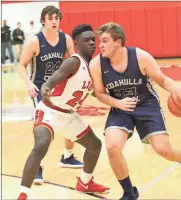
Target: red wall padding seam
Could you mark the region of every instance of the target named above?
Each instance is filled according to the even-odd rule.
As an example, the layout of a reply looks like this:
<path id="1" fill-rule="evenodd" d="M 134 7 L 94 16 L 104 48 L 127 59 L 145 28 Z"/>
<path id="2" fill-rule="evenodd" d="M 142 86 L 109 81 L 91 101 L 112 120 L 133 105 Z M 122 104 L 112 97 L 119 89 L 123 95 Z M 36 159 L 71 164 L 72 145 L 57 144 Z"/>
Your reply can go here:
<path id="1" fill-rule="evenodd" d="M 73 12 L 65 13 L 62 21 L 60 26 L 64 32 L 70 34 L 73 27 L 81 23 L 88 23 L 92 25 L 95 30 L 102 24 L 111 21 L 115 21 L 123 26 L 126 34 L 126 45 L 131 46 L 137 46 L 146 50 L 150 52 L 153 56 L 158 57 L 176 57 L 181 56 L 181 6 L 168 6 L 170 7 L 158 8 L 144 8 L 136 9 L 116 10 L 118 9 L 96 12 L 98 11 L 80 12 Z"/>

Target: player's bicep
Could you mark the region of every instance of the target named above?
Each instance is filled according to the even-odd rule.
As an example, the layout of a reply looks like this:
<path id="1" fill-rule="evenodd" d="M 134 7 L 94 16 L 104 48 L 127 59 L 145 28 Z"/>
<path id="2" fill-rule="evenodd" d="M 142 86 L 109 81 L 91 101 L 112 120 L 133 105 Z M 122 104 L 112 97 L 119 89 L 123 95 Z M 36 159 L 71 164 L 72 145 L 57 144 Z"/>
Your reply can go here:
<path id="1" fill-rule="evenodd" d="M 154 58 L 150 55 L 148 55 L 147 58 L 147 62 L 145 62 L 145 66 L 146 74 L 155 82 L 160 85 L 162 85 L 164 80 L 165 76 L 160 69 L 159 65 L 158 64 Z"/>
<path id="2" fill-rule="evenodd" d="M 68 56 L 69 57 L 73 54 L 75 53 L 74 46 L 72 38 L 68 35 L 66 33 L 66 39 L 67 49 L 66 53 Z"/>

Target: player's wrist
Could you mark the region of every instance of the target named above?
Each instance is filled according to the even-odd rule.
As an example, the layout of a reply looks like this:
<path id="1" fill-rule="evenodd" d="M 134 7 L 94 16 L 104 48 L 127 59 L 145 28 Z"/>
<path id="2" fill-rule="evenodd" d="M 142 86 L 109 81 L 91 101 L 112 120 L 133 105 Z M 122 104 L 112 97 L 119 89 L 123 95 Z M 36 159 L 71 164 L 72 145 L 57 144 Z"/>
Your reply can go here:
<path id="1" fill-rule="evenodd" d="M 25 83 L 28 88 L 33 84 L 31 80 L 27 79 L 25 79 Z"/>
<path id="2" fill-rule="evenodd" d="M 113 106 L 111 107 L 113 107 L 121 109 L 120 106 L 121 108 L 120 104 L 120 100 L 114 98 L 113 101 Z"/>

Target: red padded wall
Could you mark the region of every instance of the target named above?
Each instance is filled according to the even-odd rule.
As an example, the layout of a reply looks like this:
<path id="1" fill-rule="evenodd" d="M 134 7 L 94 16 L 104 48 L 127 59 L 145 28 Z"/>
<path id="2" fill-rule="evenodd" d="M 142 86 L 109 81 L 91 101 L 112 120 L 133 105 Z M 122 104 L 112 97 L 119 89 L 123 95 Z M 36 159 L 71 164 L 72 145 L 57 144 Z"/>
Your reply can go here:
<path id="1" fill-rule="evenodd" d="M 158 8 L 154 9 L 146 9 L 146 28 L 145 33 L 147 36 L 147 45 L 149 52 L 155 56 L 160 56 L 163 54 L 163 50 L 162 37 L 162 31 L 161 26 L 162 28 L 161 19 L 161 10 Z"/>
<path id="2" fill-rule="evenodd" d="M 126 36 L 126 45 L 129 46 L 132 44 L 131 37 L 131 25 L 130 14 L 130 10 L 116 10 L 115 13 L 115 22 L 116 22 L 122 25 L 124 29 Z"/>
<path id="3" fill-rule="evenodd" d="M 178 26 L 177 25 L 178 29 L 178 55 L 181 56 L 181 6 L 180 6 L 178 7 L 177 8 L 177 24 Z"/>
<path id="4" fill-rule="evenodd" d="M 84 13 L 85 15 L 84 14 L 85 18 L 85 22 L 92 25 L 93 29 L 96 30 L 99 26 L 100 25 L 99 20 L 99 12 L 93 11 L 89 11 L 91 12 L 86 12 Z"/>
<path id="5" fill-rule="evenodd" d="M 146 16 L 145 9 L 134 9 L 136 10 L 131 10 L 130 14 L 131 18 L 131 26 L 132 40 L 132 45 L 135 46 L 139 46 L 139 47 L 144 49 L 147 50 L 147 34 L 145 34 L 146 26 Z"/>
<path id="6" fill-rule="evenodd" d="M 69 13 L 64 13 L 63 16 L 62 21 L 61 19 L 60 27 L 62 30 L 63 31 L 67 33 L 67 34 L 71 34 L 70 33 L 72 29 L 72 27 L 68 26 L 69 22 Z"/>
<path id="7" fill-rule="evenodd" d="M 122 10 L 129 9 L 148 8 L 157 8 L 164 7 L 181 5 L 181 2 L 171 2 L 173 1 L 167 2 L 159 2 L 153 1 L 154 2 L 148 1 L 143 1 L 139 2 L 133 1 L 132 2 L 126 1 L 118 2 L 112 1 L 108 1 L 100 2 L 102 1 L 93 2 L 89 1 L 85 2 L 86 1 L 74 2 L 76 1 L 69 2 L 63 1 L 59 3 L 60 5 L 60 9 L 61 9 L 65 12 L 79 11 L 83 12 L 84 11 L 88 12 L 91 11 L 98 11 L 111 9 L 113 10 L 120 9 L 118 10 L 124 9 Z"/>
<path id="8" fill-rule="evenodd" d="M 65 32 L 70 33 L 71 29 L 76 25 L 80 23 L 90 23 L 95 30 L 101 25 L 110 21 L 114 21 L 122 25 L 125 31 L 126 35 L 126 46 L 137 46 L 150 52 L 153 56 L 158 57 L 176 57 L 181 56 L 181 2 L 100 2 L 68 2 L 61 2 L 60 5 L 64 12 L 65 13 L 64 18 L 66 17 L 68 19 L 63 19 L 61 26 Z M 70 6 L 74 6 L 74 9 Z M 74 13 L 75 9 L 77 13 Z"/>
<path id="9" fill-rule="evenodd" d="M 80 13 L 69 13 L 69 22 L 68 26 L 70 26 L 72 28 L 80 24 L 85 22 L 84 13 L 82 12 L 78 12 Z"/>
<path id="10" fill-rule="evenodd" d="M 162 29 L 162 33 L 161 37 L 162 37 L 163 48 L 163 52 L 165 56 L 176 56 L 178 52 L 178 41 L 177 20 L 177 8 L 175 7 L 167 7 L 169 8 L 165 8 L 161 9 L 161 19 Z"/>
<path id="11" fill-rule="evenodd" d="M 111 11 L 102 11 L 98 12 L 99 14 L 99 24 L 102 24 L 107 23 L 111 21 L 114 21 L 114 11 L 113 10 Z"/>

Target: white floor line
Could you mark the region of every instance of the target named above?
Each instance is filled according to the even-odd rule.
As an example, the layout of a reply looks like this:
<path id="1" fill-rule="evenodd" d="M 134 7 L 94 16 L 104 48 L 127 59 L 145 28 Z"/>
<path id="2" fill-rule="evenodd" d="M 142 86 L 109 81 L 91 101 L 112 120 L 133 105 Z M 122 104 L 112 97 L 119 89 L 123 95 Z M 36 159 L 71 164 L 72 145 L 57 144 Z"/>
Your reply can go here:
<path id="1" fill-rule="evenodd" d="M 20 121 L 27 121 L 32 120 L 32 116 L 24 115 L 5 115 L 3 116 L 2 117 L 2 122 L 6 122 L 9 121 L 7 122 Z"/>
<path id="2" fill-rule="evenodd" d="M 142 193 L 143 193 L 149 188 L 160 180 L 166 176 L 174 170 L 181 165 L 181 163 L 175 163 L 170 167 L 168 168 L 159 175 L 156 177 L 151 181 L 146 184 L 146 185 L 139 189 L 139 192 Z"/>

